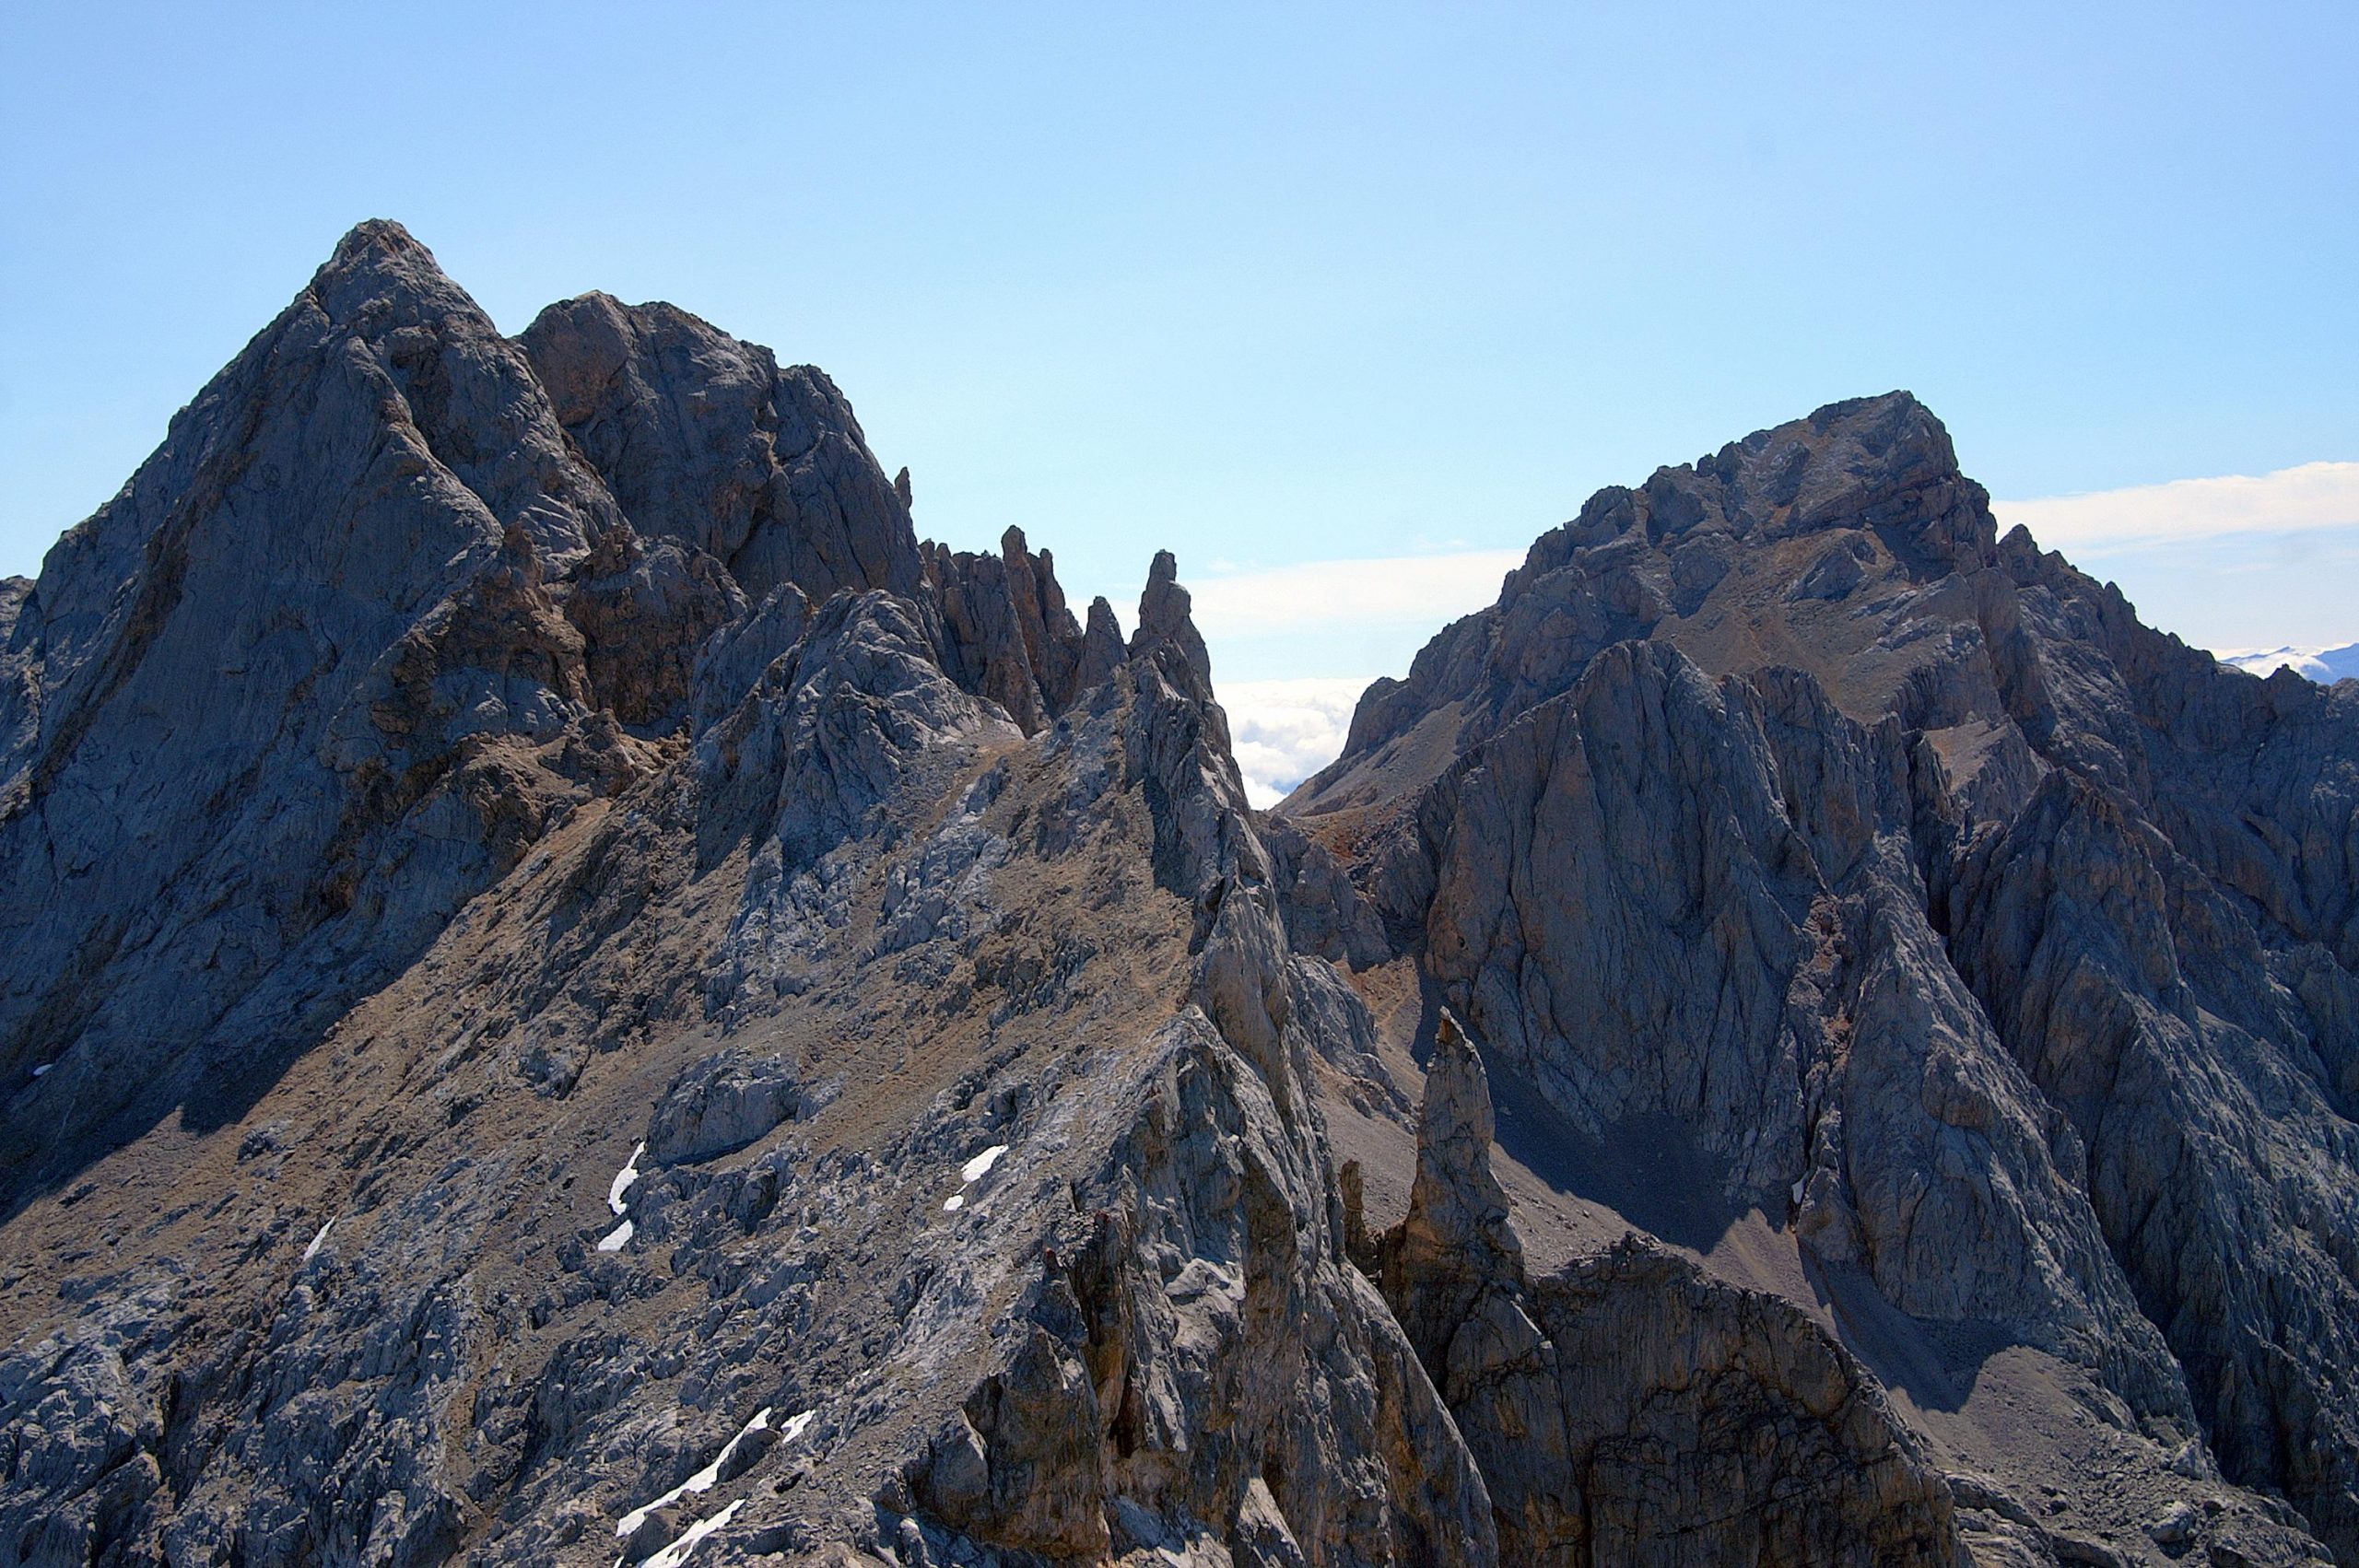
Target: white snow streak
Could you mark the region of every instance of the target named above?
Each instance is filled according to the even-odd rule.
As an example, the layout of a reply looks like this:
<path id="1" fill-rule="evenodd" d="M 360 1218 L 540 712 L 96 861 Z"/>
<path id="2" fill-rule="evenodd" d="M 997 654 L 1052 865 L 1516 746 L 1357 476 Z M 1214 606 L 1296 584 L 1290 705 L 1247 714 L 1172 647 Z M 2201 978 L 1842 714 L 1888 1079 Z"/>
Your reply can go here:
<path id="1" fill-rule="evenodd" d="M 323 1223 L 308 1244 L 301 1256 L 301 1261 L 307 1263 L 313 1259 L 321 1249 L 334 1222 L 333 1217 Z"/>
<path id="2" fill-rule="evenodd" d="M 34 1066 L 31 1070 L 31 1076 L 36 1079 L 42 1077 L 50 1071 L 53 1064 L 44 1063 Z"/>
<path id="3" fill-rule="evenodd" d="M 701 1541 L 728 1524 L 745 1501 L 741 1498 L 731 1503 L 711 1517 L 690 1525 L 679 1539 L 644 1561 L 640 1568 L 679 1568 Z"/>
<path id="4" fill-rule="evenodd" d="M 637 1161 L 644 1153 L 646 1145 L 642 1141 L 635 1148 L 628 1161 L 612 1181 L 607 1200 L 611 1211 L 616 1216 L 622 1216 L 628 1211 L 626 1194 L 628 1188 L 640 1179 L 640 1173 L 637 1170 Z"/>
<path id="5" fill-rule="evenodd" d="M 737 1449 L 751 1434 L 768 1428 L 772 1407 L 764 1407 L 728 1442 L 710 1464 L 670 1491 L 624 1515 L 615 1529 L 617 1538 L 626 1538 L 634 1533 L 649 1515 L 688 1494 L 705 1492 L 718 1482 L 721 1471 Z M 723 1522 L 735 1504 L 715 1518 Z"/>
<path id="6" fill-rule="evenodd" d="M 964 1163 L 960 1168 L 962 1188 L 982 1179 L 1008 1151 L 1009 1145 L 1000 1144 L 991 1147 Z M 963 1190 L 946 1199 L 943 1206 L 945 1212 L 957 1212 L 966 1206 L 966 1195 Z"/>
<path id="7" fill-rule="evenodd" d="M 620 1251 L 630 1240 L 635 1229 L 634 1222 L 627 1218 L 596 1243 L 596 1250 L 603 1253 L 613 1253 Z"/>

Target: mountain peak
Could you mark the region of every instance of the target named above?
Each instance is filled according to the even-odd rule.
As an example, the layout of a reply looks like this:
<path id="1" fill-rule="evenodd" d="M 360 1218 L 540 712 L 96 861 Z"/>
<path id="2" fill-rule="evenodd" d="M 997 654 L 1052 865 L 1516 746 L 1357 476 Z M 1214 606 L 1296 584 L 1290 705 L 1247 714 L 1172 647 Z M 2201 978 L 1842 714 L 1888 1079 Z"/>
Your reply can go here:
<path id="1" fill-rule="evenodd" d="M 1899 492 L 1963 480 L 1954 447 L 1942 422 L 1911 392 L 1899 391 L 1825 404 L 1803 418 L 1759 430 L 1697 461 L 1688 472 L 1722 488 L 1721 509 L 1739 523 L 1766 522 L 1785 532 L 1846 526 Z"/>
<path id="2" fill-rule="evenodd" d="M 1191 594 L 1179 581 L 1175 555 L 1167 549 L 1156 554 L 1139 605 L 1137 627 L 1131 641 L 1132 656 L 1161 645 L 1175 647 L 1186 666 L 1209 688 L 1210 664 L 1208 650 L 1192 622 Z"/>
<path id="3" fill-rule="evenodd" d="M 834 383 L 673 308 L 583 294 L 505 337 L 400 224 L 363 223 L 32 584 L 0 579 L 0 1562 L 222 1557 L 482 1563 L 1144 1561 L 1390 1564 L 1664 1561 L 1903 1564 L 2179 1559 L 2294 1568 L 2329 1543 L 2359 1565 L 2359 1226 L 2343 1197 L 2359 1178 L 2359 871 L 2345 846 L 2359 771 L 2359 691 L 2218 673 L 2056 557 L 2001 548 L 1938 419 L 1906 391 L 1832 404 L 1599 497 L 1357 714 L 1344 758 L 1276 814 L 1251 813 L 1175 556 L 1155 556 L 1129 650 L 1105 598 L 1081 621 L 1021 527 L 973 553 L 924 543 Z"/>
<path id="4" fill-rule="evenodd" d="M 1907 389 L 1894 389 L 1885 392 L 1838 400 L 1820 406 L 1808 415 L 1808 422 L 1825 430 L 1837 426 L 1863 420 L 1883 420 L 1919 416 L 1938 426 L 1940 422 L 1930 408 Z"/>
<path id="5" fill-rule="evenodd" d="M 328 272 L 347 272 L 389 266 L 424 266 L 440 273 L 440 267 L 431 252 L 396 220 L 371 217 L 354 226 L 339 240 L 323 270 Z"/>
<path id="6" fill-rule="evenodd" d="M 396 322 L 414 313 L 419 322 L 435 318 L 464 317 L 467 331 L 498 336 L 497 329 L 468 293 L 445 273 L 431 252 L 397 221 L 370 218 L 348 230 L 313 276 L 304 294 L 336 322 L 358 327 L 365 315 L 376 321 L 370 301 L 392 301 Z"/>

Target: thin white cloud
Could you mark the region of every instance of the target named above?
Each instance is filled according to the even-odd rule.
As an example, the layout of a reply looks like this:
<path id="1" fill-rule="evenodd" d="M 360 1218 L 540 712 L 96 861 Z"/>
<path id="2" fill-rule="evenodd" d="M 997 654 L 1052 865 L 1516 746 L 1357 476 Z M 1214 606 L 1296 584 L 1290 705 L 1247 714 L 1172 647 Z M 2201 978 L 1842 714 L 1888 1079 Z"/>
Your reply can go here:
<path id="1" fill-rule="evenodd" d="M 2220 662 L 2264 677 L 2283 666 L 2317 683 L 2330 685 L 2341 679 L 2359 678 L 2359 643 L 2333 649 L 2284 647 L 2265 650 L 2226 650 L 2216 655 Z"/>
<path id="2" fill-rule="evenodd" d="M 1420 624 L 1435 626 L 1496 602 L 1505 573 L 1522 564 L 1524 549 L 1508 549 L 1413 556 L 1323 560 L 1258 571 L 1188 579 L 1196 624 L 1208 638 L 1338 626 Z"/>
<path id="3" fill-rule="evenodd" d="M 2224 475 L 2039 499 L 1993 502 L 1993 510 L 2002 530 L 2021 523 L 2043 548 L 2062 550 L 2128 547 L 2254 532 L 2290 532 L 2359 525 L 2359 462 L 2318 462 L 2255 476 Z"/>
<path id="4" fill-rule="evenodd" d="M 1356 703 L 1370 681 L 1364 677 L 1294 679 L 1219 684 L 1216 694 L 1229 719 L 1235 755 L 1252 804 L 1265 808 L 1286 795 L 1297 783 L 1340 755 Z"/>

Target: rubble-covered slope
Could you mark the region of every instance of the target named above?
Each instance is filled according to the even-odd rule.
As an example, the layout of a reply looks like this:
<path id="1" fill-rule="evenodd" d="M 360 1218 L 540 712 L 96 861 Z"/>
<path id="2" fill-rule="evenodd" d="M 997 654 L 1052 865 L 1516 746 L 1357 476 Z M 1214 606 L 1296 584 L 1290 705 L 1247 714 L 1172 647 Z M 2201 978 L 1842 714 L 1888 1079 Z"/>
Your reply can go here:
<path id="1" fill-rule="evenodd" d="M 921 548 L 839 402 L 804 410 L 818 429 L 732 521 L 714 472 L 745 454 L 629 408 L 608 446 L 578 375 L 553 402 L 510 345 L 398 229 L 357 230 L 285 320 L 175 427 L 226 474 L 255 474 L 284 440 L 360 456 L 263 487 L 168 486 L 173 445 L 11 602 L 40 743 L 15 773 L 13 995 L 62 952 L 96 992 L 182 989 L 129 1043 L 109 1016 L 40 1012 L 8 1035 L 12 1165 L 0 1359 L 0 1562 L 422 1562 L 914 1560 L 1493 1561 L 1480 1476 L 1373 1284 L 1344 1261 L 1320 1120 L 1300 1066 L 1348 994 L 1291 956 L 1168 556 L 1157 562 L 1127 647 L 1101 603 L 1085 630 L 1015 536 L 997 556 Z M 388 869 L 387 885 L 444 901 L 393 934 L 311 920 L 342 934 L 218 975 L 177 946 L 255 918 L 334 872 L 255 797 L 313 811 L 357 785 L 285 727 L 315 720 L 299 678 L 271 689 L 276 730 L 160 697 L 221 685 L 258 625 L 329 601 L 386 647 L 358 711 L 381 746 L 408 746 L 439 717 L 476 750 L 582 734 L 625 759 L 587 786 L 466 796 L 508 834 L 447 812 L 383 831 L 442 844 L 445 880 Z M 638 320 L 634 385 L 743 387 L 764 434 L 816 373 L 780 375 L 664 308 L 575 302 L 571 314 Z M 393 613 L 540 635 L 561 653 L 501 685 Z M 76 916 L 161 931 L 113 941 L 53 912 L 58 842 L 103 842 L 120 862 Z M 152 567 L 196 536 L 188 578 L 212 597 L 135 611 Z M 283 882 L 198 885 L 168 856 L 260 857 Z M 258 1013 L 232 1053 L 207 1042 L 238 986 L 301 1000 Z M 105 763 L 178 814 L 131 814 L 81 780 Z M 615 631 L 608 655 L 668 676 L 601 685 L 586 624 Z M 157 769 L 232 766 L 267 776 L 241 794 Z M 522 473 L 523 521 L 502 520 L 475 487 Z M 194 576 L 211 554 L 276 545 L 280 562 Z M 507 423 L 427 439 L 453 406 Z M 683 521 L 683 496 L 710 490 L 716 532 Z M 149 725 L 152 750 L 105 745 L 111 726 Z M 408 384 L 385 369 L 460 339 Z"/>
<path id="2" fill-rule="evenodd" d="M 133 1146 L 14 1223 L 28 1249 L 58 1259 L 76 1233 L 106 1236 L 58 1298 L 20 1280 L 11 1307 L 52 1319 L 6 1365 L 11 1478 L 0 1534 L 23 1552 L 114 1561 L 637 1561 L 721 1518 L 710 1560 L 853 1544 L 890 1552 L 905 1527 L 1006 1549 L 1085 1556 L 1315 1525 L 1355 1562 L 1401 1561 L 1402 1541 L 1476 1539 L 1487 1524 L 1480 1483 L 1374 1291 L 1337 1259 L 1317 1127 L 1295 1085 L 1286 957 L 1250 886 L 1250 839 L 1223 837 L 1199 706 L 1144 648 L 1071 724 L 1035 743 L 943 678 L 898 601 L 879 593 L 835 600 L 681 764 L 637 791 L 582 812 L 289 1072 L 237 1135 Z M 1142 803 L 1145 778 L 1203 810 L 1203 822 L 1156 821 Z M 1170 887 L 1153 870 L 1157 837 L 1170 839 Z M 1219 907 L 1199 941 L 1191 909 Z"/>

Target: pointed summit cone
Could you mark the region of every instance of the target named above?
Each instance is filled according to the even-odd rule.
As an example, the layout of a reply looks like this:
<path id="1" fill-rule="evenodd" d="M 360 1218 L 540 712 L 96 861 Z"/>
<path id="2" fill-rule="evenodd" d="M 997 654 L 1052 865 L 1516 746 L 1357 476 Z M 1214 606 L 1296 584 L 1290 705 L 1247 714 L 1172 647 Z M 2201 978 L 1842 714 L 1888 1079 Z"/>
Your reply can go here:
<path id="1" fill-rule="evenodd" d="M 358 976 L 333 955 L 364 952 L 397 966 L 498 872 L 576 783 L 524 766 L 452 799 L 470 761 L 505 739 L 537 746 L 586 715 L 581 640 L 546 588 L 624 524 L 599 479 L 572 456 L 530 366 L 401 226 L 378 219 L 354 228 L 288 307 L 174 418 L 165 440 L 114 499 L 60 540 L 17 618 L 32 678 L 6 695 L 0 773 L 0 930 L 31 982 L 0 990 L 0 1036 L 44 1062 L 75 1046 L 36 1095 L 0 1111 L 0 1184 L 87 1158 L 90 1141 L 134 1134 L 170 1106 L 253 1094 Z"/>

